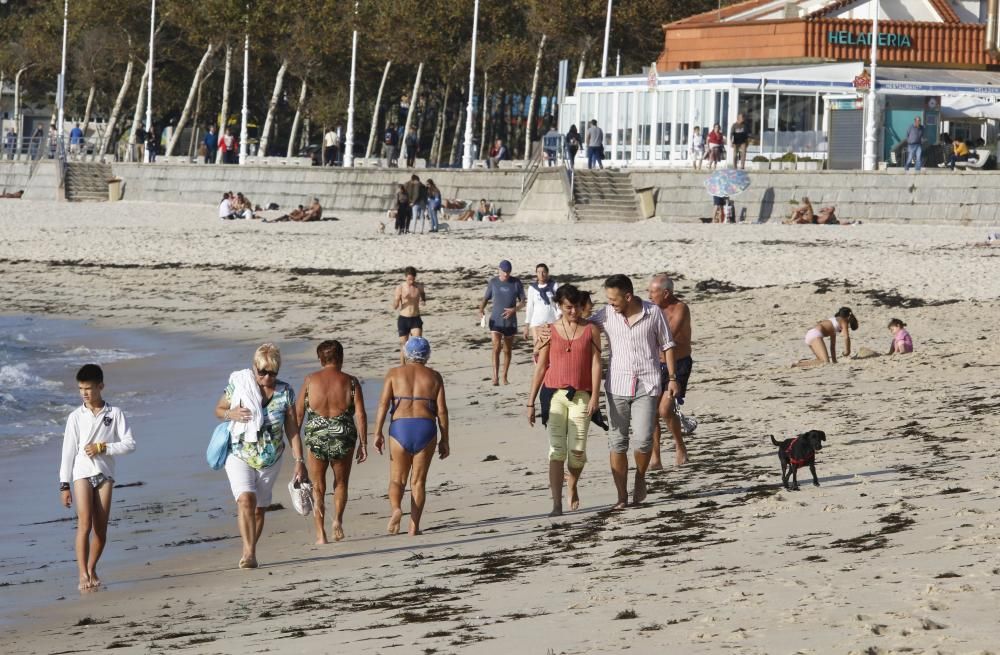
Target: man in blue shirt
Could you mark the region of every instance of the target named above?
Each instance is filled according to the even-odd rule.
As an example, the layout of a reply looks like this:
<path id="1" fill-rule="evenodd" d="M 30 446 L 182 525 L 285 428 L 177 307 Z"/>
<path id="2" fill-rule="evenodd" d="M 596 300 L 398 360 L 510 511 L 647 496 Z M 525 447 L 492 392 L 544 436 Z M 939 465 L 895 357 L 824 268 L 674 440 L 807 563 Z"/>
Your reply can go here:
<path id="1" fill-rule="evenodd" d="M 79 123 L 76 123 L 70 133 L 70 149 L 71 153 L 75 154 L 79 153 L 82 145 L 84 135 Z"/>
<path id="2" fill-rule="evenodd" d="M 922 164 L 922 144 L 924 136 L 924 130 L 919 117 L 915 117 L 913 124 L 908 128 L 906 136 L 907 150 L 906 162 L 903 170 L 908 171 L 911 165 L 911 162 L 915 162 L 916 171 L 920 172 Z"/>
<path id="3" fill-rule="evenodd" d="M 504 353 L 504 362 L 502 380 L 504 385 L 509 384 L 508 375 L 510 365 L 513 339 L 517 332 L 517 311 L 524 305 L 526 297 L 522 283 L 518 278 L 511 276 L 512 266 L 508 260 L 502 260 L 499 265 L 498 275 L 490 279 L 479 308 L 479 316 L 482 322 L 485 316 L 485 309 L 488 302 L 492 301 L 491 315 L 488 323 L 492 341 L 492 385 L 499 386 L 499 367 L 501 346 Z"/>
<path id="4" fill-rule="evenodd" d="M 206 164 L 212 163 L 214 160 L 218 146 L 218 138 L 216 134 L 214 125 L 210 125 L 207 133 L 204 138 L 203 143 L 205 147 L 205 151 L 204 160 Z"/>

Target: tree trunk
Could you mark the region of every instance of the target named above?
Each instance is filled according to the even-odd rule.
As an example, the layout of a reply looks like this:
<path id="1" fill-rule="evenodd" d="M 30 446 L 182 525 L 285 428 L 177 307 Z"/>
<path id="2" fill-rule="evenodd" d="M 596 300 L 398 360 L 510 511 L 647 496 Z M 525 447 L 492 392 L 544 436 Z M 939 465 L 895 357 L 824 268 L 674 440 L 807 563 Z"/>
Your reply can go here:
<path id="1" fill-rule="evenodd" d="M 578 71 L 574 88 L 574 96 L 578 87 L 584 75 L 585 69 L 585 62 L 587 53 L 587 49 L 585 49 L 581 52 L 581 56 L 578 68 Z"/>
<path id="2" fill-rule="evenodd" d="M 184 108 L 166 148 L 165 156 L 170 156 L 181 137 L 182 132 L 189 117 L 192 105 L 200 87 L 200 80 L 206 64 L 214 49 L 214 44 L 210 43 L 207 48 L 195 72 L 194 76 Z"/>
<path id="3" fill-rule="evenodd" d="M 139 123 L 141 120 L 145 106 L 146 96 L 146 87 L 149 73 L 148 64 L 144 66 L 144 72 L 140 79 L 138 97 L 133 117 L 133 120 L 128 139 L 129 151 L 126 156 L 126 161 L 135 161 L 137 156 L 136 147 L 136 136 Z"/>
<path id="4" fill-rule="evenodd" d="M 456 157 L 462 125 L 463 118 L 465 118 L 467 114 L 463 106 L 463 110 L 458 112 L 455 123 L 456 123 L 452 143 L 449 164 L 456 162 Z M 465 88 L 462 89 L 461 97 L 465 98 Z"/>
<path id="5" fill-rule="evenodd" d="M 443 101 L 441 105 L 431 149 L 431 158 L 435 163 L 435 167 L 440 167 L 441 152 L 443 148 L 443 143 L 445 134 L 447 108 L 450 92 L 450 80 L 446 85 Z"/>
<path id="6" fill-rule="evenodd" d="M 16 133 L 16 138 L 15 153 L 20 154 L 23 141 L 23 134 L 22 118 L 20 110 L 20 80 L 21 76 L 27 69 L 27 67 L 21 67 L 15 75 L 14 96 L 14 125 Z"/>
<path id="7" fill-rule="evenodd" d="M 114 132 L 130 83 L 134 66 L 133 60 L 130 58 L 127 64 L 122 85 L 118 94 L 109 119 L 105 129 L 105 133 L 100 143 L 100 146 L 97 151 L 102 156 L 107 153 L 107 148 Z"/>
<path id="8" fill-rule="evenodd" d="M 479 159 L 485 159 L 488 152 L 486 135 L 487 136 L 486 128 L 487 124 L 487 119 L 489 115 L 488 75 L 488 71 L 484 71 L 484 87 L 482 103 L 483 113 L 481 130 L 480 149 L 480 154 Z"/>
<path id="9" fill-rule="evenodd" d="M 199 133 L 200 129 L 200 121 L 201 103 L 203 87 L 215 70 L 211 71 L 200 80 L 198 85 L 194 115 L 192 121 L 192 130 L 191 137 L 189 141 L 188 157 L 193 160 L 196 156 L 197 148 L 196 144 L 201 141 Z"/>
<path id="10" fill-rule="evenodd" d="M 269 140 L 276 107 L 280 97 L 283 85 L 283 81 L 288 65 L 287 59 L 282 59 L 281 65 L 276 75 L 275 82 L 272 95 L 268 106 L 268 110 L 260 140 L 260 146 L 258 152 L 261 156 L 266 157 L 268 153 Z"/>
<path id="11" fill-rule="evenodd" d="M 286 158 L 292 158 L 296 153 L 296 137 L 298 132 L 303 106 L 306 98 L 307 88 L 307 81 L 303 77 L 300 91 L 299 98 L 290 133 L 289 138 Z"/>
<path id="12" fill-rule="evenodd" d="M 365 156 L 366 159 L 371 158 L 374 147 L 377 131 L 380 106 L 384 88 L 391 64 L 391 59 L 386 64 L 378 92 L 373 113 L 370 134 Z"/>
<path id="13" fill-rule="evenodd" d="M 501 112 L 503 123 L 501 131 L 504 135 L 508 150 L 509 156 L 513 159 L 516 155 L 514 148 L 514 144 L 517 140 L 513 137 L 515 133 L 515 128 L 513 122 L 513 110 L 512 105 L 514 98 L 514 94 L 507 95 L 502 93 L 503 101 L 503 111 Z"/>
<path id="14" fill-rule="evenodd" d="M 407 137 L 411 126 L 418 95 L 423 67 L 423 61 L 418 65 L 418 69 L 412 93 L 410 97 L 410 102 L 403 134 L 404 141 L 403 145 L 406 149 L 406 156 L 409 157 L 408 148 L 405 143 Z"/>
<path id="15" fill-rule="evenodd" d="M 219 127 L 217 131 L 217 137 L 220 141 L 224 136 L 226 127 L 228 123 L 229 99 L 231 88 L 232 52 L 232 45 L 227 43 L 226 48 L 225 64 L 221 111 L 219 121 Z M 217 148 L 215 155 L 216 159 L 216 164 L 222 164 L 223 160 L 221 150 Z"/>
<path id="16" fill-rule="evenodd" d="M 535 105 L 540 69 L 543 53 L 544 46 L 546 41 L 546 35 L 542 34 L 538 48 L 536 58 L 536 63 L 534 71 L 530 99 L 528 108 L 525 141 L 525 159 L 530 159 Z"/>
<path id="17" fill-rule="evenodd" d="M 85 106 L 85 110 L 82 125 L 82 130 L 85 140 L 87 131 L 89 127 L 94 98 L 96 90 L 96 84 L 91 84 L 88 94 L 88 98 Z"/>

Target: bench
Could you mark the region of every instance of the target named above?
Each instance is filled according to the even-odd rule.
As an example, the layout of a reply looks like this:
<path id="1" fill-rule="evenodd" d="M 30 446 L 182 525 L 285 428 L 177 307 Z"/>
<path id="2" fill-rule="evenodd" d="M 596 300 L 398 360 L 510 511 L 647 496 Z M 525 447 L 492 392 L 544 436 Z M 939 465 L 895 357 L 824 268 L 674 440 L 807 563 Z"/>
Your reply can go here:
<path id="1" fill-rule="evenodd" d="M 991 154 L 990 149 L 982 148 L 973 153 L 970 153 L 970 157 L 975 154 L 976 158 L 975 160 L 961 161 L 957 161 L 955 165 L 964 169 L 982 169 L 985 165 Z"/>

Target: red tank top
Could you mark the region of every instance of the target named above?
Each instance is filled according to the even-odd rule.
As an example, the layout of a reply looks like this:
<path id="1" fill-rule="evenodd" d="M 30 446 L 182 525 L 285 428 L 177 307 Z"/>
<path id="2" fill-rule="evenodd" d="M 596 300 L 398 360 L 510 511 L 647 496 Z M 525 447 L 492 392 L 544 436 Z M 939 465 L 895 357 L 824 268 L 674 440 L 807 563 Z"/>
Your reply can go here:
<path id="1" fill-rule="evenodd" d="M 578 391 L 592 392 L 591 374 L 592 370 L 592 352 L 591 335 L 592 325 L 588 324 L 580 329 L 576 337 L 571 341 L 562 337 L 554 326 L 550 326 L 551 330 L 549 353 L 549 365 L 543 381 L 546 387 L 556 389 L 572 387 Z"/>

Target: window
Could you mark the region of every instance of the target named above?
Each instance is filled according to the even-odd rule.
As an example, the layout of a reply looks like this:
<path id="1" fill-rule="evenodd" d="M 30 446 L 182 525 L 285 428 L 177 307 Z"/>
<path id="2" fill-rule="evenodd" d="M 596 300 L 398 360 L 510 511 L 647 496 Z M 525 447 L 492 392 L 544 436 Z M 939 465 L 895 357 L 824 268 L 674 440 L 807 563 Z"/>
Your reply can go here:
<path id="1" fill-rule="evenodd" d="M 751 89 L 739 91 L 737 113 L 742 114 L 749 133 L 749 143 L 751 147 L 756 146 L 757 152 L 761 152 L 760 145 L 761 123 L 761 96 L 759 92 Z"/>
<path id="2" fill-rule="evenodd" d="M 669 160 L 669 148 L 672 142 L 672 136 L 671 132 L 673 116 L 673 91 L 658 91 L 657 106 L 657 113 L 655 125 L 655 136 L 654 159 L 659 160 Z"/>
<path id="3" fill-rule="evenodd" d="M 638 128 L 636 158 L 638 160 L 650 160 L 651 114 L 651 104 L 655 96 L 651 91 L 644 93 L 639 93 L 637 97 L 638 101 L 637 106 Z"/>
<path id="4" fill-rule="evenodd" d="M 615 159 L 620 160 L 630 160 L 632 152 L 634 107 L 635 103 L 635 96 L 633 92 L 623 92 L 618 94 L 619 108 L 617 127 L 617 142 Z"/>

